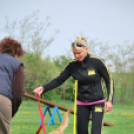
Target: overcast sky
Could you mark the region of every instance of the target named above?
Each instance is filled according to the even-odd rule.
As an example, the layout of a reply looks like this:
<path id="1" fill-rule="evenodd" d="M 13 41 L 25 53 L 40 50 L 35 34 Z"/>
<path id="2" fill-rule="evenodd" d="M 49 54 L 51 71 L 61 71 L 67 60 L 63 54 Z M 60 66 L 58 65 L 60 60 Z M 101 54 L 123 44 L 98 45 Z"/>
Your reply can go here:
<path id="1" fill-rule="evenodd" d="M 10 19 L 10 21 L 21 20 L 25 17 L 38 9 L 40 11 L 39 16 L 40 21 L 45 21 L 47 16 L 51 16 L 50 23 L 51 21 L 50 31 L 48 32 L 48 36 L 51 36 L 56 29 L 60 30 L 60 33 L 56 35 L 55 40 L 47 50 L 45 53 L 50 55 L 53 57 L 59 55 L 64 54 L 66 49 L 70 51 L 70 40 L 73 41 L 77 35 L 81 32 L 87 37 L 91 39 L 99 39 L 97 40 L 105 42 L 109 41 L 110 44 L 117 44 L 115 43 L 121 44 L 128 39 L 132 44 L 134 41 L 134 0 L 0 0 L 0 29 L 2 29 L 5 25 L 6 21 L 5 17 L 8 16 Z M 0 30 L 0 36 L 0 40 L 7 36 L 9 36 L 2 30 Z"/>

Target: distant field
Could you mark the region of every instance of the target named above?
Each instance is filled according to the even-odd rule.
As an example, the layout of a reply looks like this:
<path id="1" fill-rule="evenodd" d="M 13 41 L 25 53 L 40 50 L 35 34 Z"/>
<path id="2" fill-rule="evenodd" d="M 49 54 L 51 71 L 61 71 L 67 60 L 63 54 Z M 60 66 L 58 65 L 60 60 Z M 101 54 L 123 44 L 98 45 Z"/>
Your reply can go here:
<path id="1" fill-rule="evenodd" d="M 122 106 L 124 105 L 118 104 L 117 104 L 113 106 L 113 110 L 110 112 L 105 114 L 104 122 L 105 121 L 111 123 L 115 125 L 114 127 L 106 126 L 103 127 L 103 134 L 133 134 L 134 132 L 134 106 L 128 105 Z M 37 102 L 33 101 L 23 101 L 18 113 L 16 115 L 12 120 L 11 127 L 10 132 L 11 130 L 11 134 L 35 134 L 39 126 L 40 117 L 38 107 Z M 51 124 L 50 126 L 47 126 L 47 124 L 50 118 L 48 112 L 45 117 L 45 125 L 47 134 L 60 126 L 60 122 L 57 112 L 54 118 L 54 120 L 56 124 L 55 126 Z M 73 134 L 73 116 L 71 113 L 69 116 L 70 120 L 69 121 L 69 125 L 65 131 L 64 130 L 64 134 Z M 65 107 L 72 108 L 73 110 L 73 102 L 68 101 L 62 102 L 64 101 L 57 101 L 53 103 L 56 103 Z M 43 112 L 46 106 L 47 105 L 42 104 L 41 104 Z M 60 110 L 60 111 L 62 118 L 65 112 Z M 89 133 L 90 131 L 91 126 L 91 122 L 90 120 L 89 129 Z M 44 133 L 41 130 L 40 134 Z M 53 109 L 52 110 L 53 112 Z"/>

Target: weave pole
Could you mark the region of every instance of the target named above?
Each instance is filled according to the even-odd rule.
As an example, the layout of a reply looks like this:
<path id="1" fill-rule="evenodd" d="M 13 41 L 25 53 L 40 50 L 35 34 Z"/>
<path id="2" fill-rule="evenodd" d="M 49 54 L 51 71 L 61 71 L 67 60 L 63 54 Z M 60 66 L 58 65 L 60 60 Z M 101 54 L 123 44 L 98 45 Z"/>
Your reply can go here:
<path id="1" fill-rule="evenodd" d="M 39 133 L 42 127 L 43 130 L 43 133 L 46 134 L 46 132 L 44 122 L 44 118 L 43 113 L 41 109 L 39 96 L 36 92 L 35 95 L 38 102 L 39 110 L 40 112 L 41 124 L 39 128 L 36 133 L 36 134 L 40 134 Z"/>
<path id="2" fill-rule="evenodd" d="M 78 80 L 75 80 L 74 89 L 75 98 L 74 101 L 74 121 L 73 134 L 77 133 L 76 132 L 76 121 L 77 107 L 76 101 L 77 99 L 77 94 L 78 84 Z"/>

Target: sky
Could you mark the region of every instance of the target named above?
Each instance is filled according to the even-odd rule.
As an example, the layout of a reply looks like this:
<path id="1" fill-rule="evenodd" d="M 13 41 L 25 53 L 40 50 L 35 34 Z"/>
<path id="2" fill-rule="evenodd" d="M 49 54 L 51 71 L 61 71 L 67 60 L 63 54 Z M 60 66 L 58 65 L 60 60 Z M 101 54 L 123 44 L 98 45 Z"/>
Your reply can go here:
<path id="1" fill-rule="evenodd" d="M 60 31 L 55 37 L 55 39 L 51 46 L 47 48 L 43 53 L 49 55 L 53 57 L 64 54 L 67 50 L 71 51 L 71 41 L 75 41 L 76 37 L 82 34 L 90 39 L 96 40 L 103 42 L 108 42 L 112 45 L 119 44 L 123 44 L 123 42 L 127 40 L 132 44 L 134 41 L 134 0 L 0 0 L 0 40 L 9 35 L 2 30 L 6 23 L 6 17 L 7 15 L 10 21 L 21 20 L 32 13 L 33 11 L 40 10 L 39 17 L 39 21 L 45 21 L 46 17 L 48 16 L 52 17 L 50 19 L 51 25 L 47 34 L 48 37 L 52 35 L 56 29 Z"/>

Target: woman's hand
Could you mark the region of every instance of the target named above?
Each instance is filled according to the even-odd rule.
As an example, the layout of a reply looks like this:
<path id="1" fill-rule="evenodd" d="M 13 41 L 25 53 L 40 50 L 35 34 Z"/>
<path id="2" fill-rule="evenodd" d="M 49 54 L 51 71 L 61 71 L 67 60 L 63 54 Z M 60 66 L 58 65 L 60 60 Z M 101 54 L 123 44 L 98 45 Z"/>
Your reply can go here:
<path id="1" fill-rule="evenodd" d="M 42 94 L 45 89 L 41 86 L 42 87 L 39 87 L 33 90 L 35 91 L 32 91 L 36 93 L 40 96 Z"/>
<path id="2" fill-rule="evenodd" d="M 106 102 L 104 108 L 105 109 L 106 107 L 106 112 L 113 110 L 112 109 L 112 103 L 110 102 Z"/>

